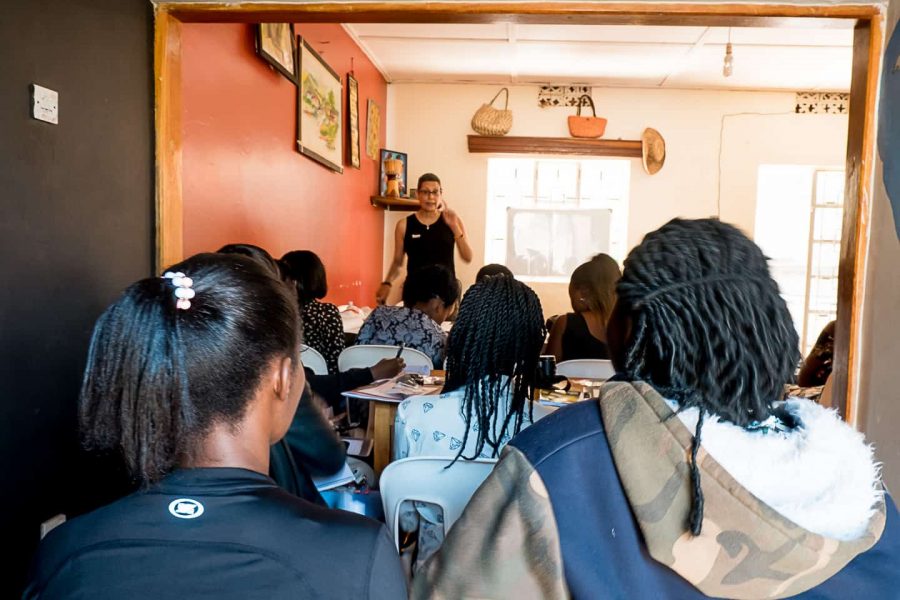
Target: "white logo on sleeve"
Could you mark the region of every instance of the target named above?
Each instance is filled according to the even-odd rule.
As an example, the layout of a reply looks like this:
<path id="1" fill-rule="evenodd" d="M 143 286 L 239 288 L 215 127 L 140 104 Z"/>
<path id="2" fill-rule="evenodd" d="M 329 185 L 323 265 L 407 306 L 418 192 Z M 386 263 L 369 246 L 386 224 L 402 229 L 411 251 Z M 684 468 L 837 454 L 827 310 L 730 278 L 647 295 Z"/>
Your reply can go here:
<path id="1" fill-rule="evenodd" d="M 193 519 L 202 515 L 204 511 L 204 506 L 199 502 L 195 500 L 187 498 L 181 498 L 172 501 L 168 507 L 169 512 L 175 517 L 183 519 Z"/>

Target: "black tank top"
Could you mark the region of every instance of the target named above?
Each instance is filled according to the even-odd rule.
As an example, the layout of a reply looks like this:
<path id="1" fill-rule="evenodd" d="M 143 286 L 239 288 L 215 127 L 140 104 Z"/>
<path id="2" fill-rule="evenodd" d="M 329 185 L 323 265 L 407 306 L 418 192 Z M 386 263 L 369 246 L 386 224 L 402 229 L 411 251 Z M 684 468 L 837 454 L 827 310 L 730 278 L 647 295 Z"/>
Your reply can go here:
<path id="1" fill-rule="evenodd" d="M 567 313 L 566 327 L 562 339 L 562 360 L 585 359 L 609 359 L 609 353 L 607 345 L 592 335 L 583 316 L 578 313 Z"/>
<path id="2" fill-rule="evenodd" d="M 404 250 L 408 258 L 407 271 L 411 272 L 422 267 L 436 264 L 444 266 L 455 276 L 454 254 L 455 244 L 455 234 L 442 216 L 434 223 L 430 225 L 426 225 L 420 222 L 415 214 L 407 216 L 406 229 L 404 240 Z"/>

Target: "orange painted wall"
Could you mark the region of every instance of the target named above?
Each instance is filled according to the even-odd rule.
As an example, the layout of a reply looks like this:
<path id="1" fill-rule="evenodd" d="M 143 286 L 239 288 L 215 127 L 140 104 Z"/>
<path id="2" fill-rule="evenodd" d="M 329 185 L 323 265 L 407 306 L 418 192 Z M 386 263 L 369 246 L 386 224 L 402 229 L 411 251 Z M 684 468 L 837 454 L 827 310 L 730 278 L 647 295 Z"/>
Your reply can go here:
<path id="1" fill-rule="evenodd" d="M 246 24 L 188 24 L 183 24 L 183 144 L 184 254 L 215 250 L 227 243 L 253 243 L 265 248 L 277 257 L 292 249 L 308 249 L 316 252 L 327 266 L 330 302 L 371 305 L 376 286 L 382 279 L 383 212 L 368 203 L 377 186 L 377 161 L 365 156 L 366 102 L 371 97 L 382 107 L 381 143 L 384 147 L 386 84 L 383 77 L 338 24 L 295 25 L 295 29 L 344 80 L 352 65 L 359 86 L 361 169 L 345 166 L 341 175 L 296 152 L 296 87 L 254 53 L 254 27 Z"/>

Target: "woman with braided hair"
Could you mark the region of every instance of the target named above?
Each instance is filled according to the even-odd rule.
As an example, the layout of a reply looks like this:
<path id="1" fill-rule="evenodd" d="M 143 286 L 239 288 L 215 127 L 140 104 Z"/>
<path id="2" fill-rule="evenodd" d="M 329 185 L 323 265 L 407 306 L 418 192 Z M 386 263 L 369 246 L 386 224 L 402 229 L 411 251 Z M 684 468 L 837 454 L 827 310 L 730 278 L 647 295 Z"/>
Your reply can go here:
<path id="1" fill-rule="evenodd" d="M 396 454 L 400 457 L 423 455 L 445 455 L 457 458 L 497 457 L 502 446 L 532 420 L 534 409 L 530 400 L 534 387 L 538 360 L 544 335 L 543 316 L 539 298 L 528 286 L 510 277 L 491 277 L 470 287 L 461 303 L 458 316 L 448 340 L 445 387 L 439 399 L 429 396 L 412 397 L 401 403 L 398 412 L 399 434 L 396 438 L 398 445 Z"/>
<path id="2" fill-rule="evenodd" d="M 270 449 L 288 430 L 304 385 L 304 373 L 299 361 L 301 332 L 296 298 L 264 261 L 233 254 L 199 254 L 172 267 L 165 275 L 135 282 L 99 318 L 92 337 L 80 396 L 79 419 L 86 446 L 120 454 L 141 490 L 54 529 L 42 542 L 23 598 L 217 598 L 221 599 L 327 597 L 404 598 L 405 583 L 393 544 L 382 524 L 350 513 L 325 509 L 287 493 L 268 477 Z"/>
<path id="3" fill-rule="evenodd" d="M 531 405 L 538 360 L 545 333 L 541 305 L 536 293 L 524 284 L 510 277 L 496 275 L 473 285 L 464 296 L 448 342 L 445 385 L 441 396 L 416 396 L 403 401 L 398 408 L 395 455 L 399 458 L 411 456 L 448 456 L 448 464 L 459 459 L 495 458 L 514 435 L 548 413 L 545 408 Z M 440 544 L 444 534 L 436 508 L 426 503 L 416 503 L 420 520 L 417 564 L 421 565 Z M 414 531 L 417 519 L 416 511 L 409 507 L 401 508 L 401 528 L 405 531 Z"/>
<path id="4" fill-rule="evenodd" d="M 785 383 L 792 380 L 799 359 L 797 334 L 760 249 L 736 228 L 713 219 L 674 220 L 646 236 L 626 259 L 607 336 L 618 377 L 602 386 L 599 402 L 584 402 L 559 410 L 509 442 L 496 469 L 478 490 L 441 549 L 414 583 L 413 597 L 676 598 L 875 598 L 900 587 L 900 517 L 891 498 L 885 493 L 871 447 L 835 413 L 805 399 L 782 398 Z"/>

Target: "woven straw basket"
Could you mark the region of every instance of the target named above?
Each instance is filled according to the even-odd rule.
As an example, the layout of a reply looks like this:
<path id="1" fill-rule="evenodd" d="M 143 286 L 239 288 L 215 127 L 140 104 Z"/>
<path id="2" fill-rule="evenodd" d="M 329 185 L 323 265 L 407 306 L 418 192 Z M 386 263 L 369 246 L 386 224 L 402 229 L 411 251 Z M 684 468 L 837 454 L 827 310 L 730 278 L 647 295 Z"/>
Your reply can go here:
<path id="1" fill-rule="evenodd" d="M 502 136 L 508 133 L 512 126 L 512 111 L 508 110 L 508 88 L 502 88 L 495 96 L 490 103 L 484 104 L 476 111 L 472 119 L 471 124 L 472 129 L 481 135 L 492 136 Z M 493 107 L 493 104 L 502 92 L 506 92 L 506 98 L 504 109 L 500 110 Z"/>

